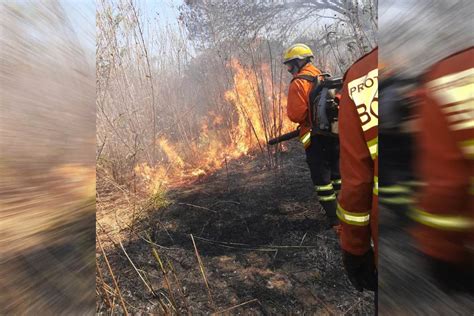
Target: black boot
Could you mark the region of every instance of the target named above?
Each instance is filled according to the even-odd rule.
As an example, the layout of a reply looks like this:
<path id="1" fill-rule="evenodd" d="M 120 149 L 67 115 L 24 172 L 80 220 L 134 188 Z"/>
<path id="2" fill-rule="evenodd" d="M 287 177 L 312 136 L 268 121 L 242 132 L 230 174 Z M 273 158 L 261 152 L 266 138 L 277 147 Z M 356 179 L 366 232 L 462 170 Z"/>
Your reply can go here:
<path id="1" fill-rule="evenodd" d="M 324 201 L 320 201 L 320 203 L 325 211 L 328 222 L 330 228 L 339 224 L 339 221 L 336 214 L 336 200 L 334 199 L 335 200 Z"/>
<path id="2" fill-rule="evenodd" d="M 338 221 L 336 213 L 336 194 L 333 185 L 330 181 L 330 183 L 319 185 L 315 185 L 315 190 L 317 194 L 318 200 L 325 212 L 329 223 L 330 227 L 337 225 Z"/>

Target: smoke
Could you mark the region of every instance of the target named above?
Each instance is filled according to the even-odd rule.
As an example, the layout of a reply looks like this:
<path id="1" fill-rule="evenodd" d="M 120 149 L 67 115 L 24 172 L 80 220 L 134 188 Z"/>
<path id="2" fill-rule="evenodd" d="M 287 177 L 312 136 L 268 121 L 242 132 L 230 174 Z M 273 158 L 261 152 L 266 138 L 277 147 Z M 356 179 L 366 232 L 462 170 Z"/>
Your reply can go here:
<path id="1" fill-rule="evenodd" d="M 456 52 L 474 44 L 473 28 L 474 12 L 474 2 L 469 0 L 447 1 L 418 1 L 404 0 L 398 1 L 388 0 L 379 2 L 379 62 L 402 73 L 413 76 L 419 74 L 433 63 Z"/>

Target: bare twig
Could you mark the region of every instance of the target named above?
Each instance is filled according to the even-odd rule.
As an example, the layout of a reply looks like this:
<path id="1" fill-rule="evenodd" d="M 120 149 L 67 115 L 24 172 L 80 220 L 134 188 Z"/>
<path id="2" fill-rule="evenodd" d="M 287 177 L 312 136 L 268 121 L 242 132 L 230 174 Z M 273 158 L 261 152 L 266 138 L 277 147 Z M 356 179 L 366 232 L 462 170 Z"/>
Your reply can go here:
<path id="1" fill-rule="evenodd" d="M 152 105 L 152 117 L 153 129 L 152 156 L 153 162 L 156 158 L 155 154 L 157 133 L 156 130 L 156 114 L 155 95 L 152 72 L 149 58 L 148 51 L 146 46 L 142 29 L 140 21 L 135 7 L 132 1 L 130 1 L 130 5 L 134 14 L 138 28 L 142 44 L 146 62 L 148 69 L 148 73 L 146 76 L 149 80 L 150 85 L 151 89 Z"/>
<path id="2" fill-rule="evenodd" d="M 215 308 L 215 305 L 213 300 L 211 291 L 209 285 L 204 268 L 204 266 L 200 257 L 194 238 L 192 234 L 190 234 L 191 239 L 193 243 L 194 248 L 196 257 L 200 268 L 201 273 L 207 289 L 209 299 L 212 307 Z"/>
<path id="3" fill-rule="evenodd" d="M 96 160 L 99 160 L 105 145 L 106 143 L 107 137 L 106 135 L 102 144 L 99 149 Z"/>
<path id="4" fill-rule="evenodd" d="M 171 297 L 172 308 L 176 310 L 175 305 L 176 307 L 176 301 L 174 297 L 170 283 L 167 276 L 167 273 L 163 265 L 163 263 L 159 255 L 158 250 L 154 247 L 152 247 L 152 253 L 159 265 L 159 267 L 161 270 L 167 287 Z"/>
<path id="5" fill-rule="evenodd" d="M 99 266 L 97 260 L 96 262 L 96 269 L 98 273 L 99 279 L 101 283 L 101 288 L 104 295 L 104 300 L 108 307 L 109 308 L 113 307 L 112 306 L 107 290 L 105 288 L 105 284 L 106 284 L 103 278 L 102 272 Z"/>
<path id="6" fill-rule="evenodd" d="M 184 203 L 176 203 L 179 205 L 183 205 L 196 208 L 199 209 L 207 210 L 208 211 L 215 213 L 217 213 L 217 211 L 210 209 L 206 207 L 196 205 L 192 204 Z"/>
<path id="7" fill-rule="evenodd" d="M 213 206 L 219 204 L 224 203 L 228 203 L 237 205 L 241 205 L 241 203 L 235 201 L 222 200 L 215 202 L 213 205 Z"/>
<path id="8" fill-rule="evenodd" d="M 211 315 L 215 316 L 216 315 L 223 314 L 227 312 L 231 311 L 239 307 L 250 304 L 250 303 L 259 302 L 258 299 L 253 299 L 242 303 L 228 308 L 211 314 Z"/>
<path id="9" fill-rule="evenodd" d="M 150 285 L 146 282 L 141 274 L 138 270 L 133 262 L 127 253 L 120 239 L 119 242 L 121 248 L 129 261 L 134 269 L 137 273 L 149 291 L 155 296 L 156 296 L 156 294 Z"/>
<path id="10" fill-rule="evenodd" d="M 308 245 L 304 246 L 300 245 L 260 245 L 253 246 L 248 244 L 228 242 L 216 241 L 201 237 L 193 237 L 196 239 L 206 242 L 222 246 L 232 248 L 238 249 L 247 250 L 266 251 L 273 252 L 279 249 L 307 249 L 318 248 L 318 245 Z"/>
<path id="11" fill-rule="evenodd" d="M 300 247 L 302 245 L 306 237 L 307 233 L 306 231 L 305 234 L 304 234 L 300 243 Z"/>
<path id="12" fill-rule="evenodd" d="M 182 248 L 176 248 L 166 247 L 153 242 L 151 240 L 147 239 L 142 236 L 138 235 L 139 237 L 140 238 L 146 242 L 152 245 L 163 249 L 170 250 L 179 250 Z"/>
<path id="13" fill-rule="evenodd" d="M 118 284 L 114 275 L 111 267 L 104 250 L 101 243 L 99 236 L 97 236 L 97 240 L 105 261 L 107 265 L 109 272 L 114 283 L 114 285 L 119 297 L 121 305 L 126 316 L 128 316 L 128 312 Z"/>
<path id="14" fill-rule="evenodd" d="M 346 314 L 350 311 L 362 302 L 363 300 L 360 298 L 358 301 L 345 311 L 344 312 L 342 315 L 348 315 Z M 375 303 L 377 303 L 376 301 Z"/>
<path id="15" fill-rule="evenodd" d="M 173 275 L 178 286 L 178 291 L 181 295 L 182 299 L 184 303 L 184 306 L 189 315 L 191 315 L 189 309 L 186 296 L 185 295 L 183 287 L 172 264 L 171 264 L 170 260 L 167 261 L 168 265 L 173 274 Z"/>

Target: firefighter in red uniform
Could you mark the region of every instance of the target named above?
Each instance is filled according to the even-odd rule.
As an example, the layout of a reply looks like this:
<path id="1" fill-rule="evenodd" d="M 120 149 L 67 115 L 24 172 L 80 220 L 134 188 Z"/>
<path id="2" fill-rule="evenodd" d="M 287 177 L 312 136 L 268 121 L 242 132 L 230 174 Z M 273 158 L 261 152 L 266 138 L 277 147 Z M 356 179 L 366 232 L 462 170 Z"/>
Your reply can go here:
<path id="1" fill-rule="evenodd" d="M 287 114 L 290 120 L 300 125 L 300 140 L 303 144 L 306 154 L 306 158 L 310 171 L 313 184 L 319 201 L 325 211 L 331 227 L 336 226 L 338 222 L 336 214 L 336 193 L 341 189 L 341 178 L 339 172 L 339 146 L 337 137 L 326 136 L 312 133 L 312 126 L 310 108 L 310 93 L 315 83 L 323 73 L 312 64 L 312 60 L 314 56 L 310 48 L 303 44 L 295 44 L 288 48 L 284 55 L 284 63 L 293 77 L 289 87 L 287 109 Z"/>
<path id="2" fill-rule="evenodd" d="M 377 287 L 377 271 L 376 267 L 377 247 L 377 225 L 378 211 L 377 207 L 378 179 L 378 49 L 376 48 L 355 62 L 345 74 L 339 109 L 340 170 L 344 184 L 338 197 L 337 214 L 341 222 L 341 245 L 343 252 L 343 262 L 349 279 L 356 289 L 360 291 L 364 289 L 375 291 Z"/>
<path id="3" fill-rule="evenodd" d="M 467 49 L 450 56 L 432 66 L 423 76 L 423 88 L 420 93 L 419 117 L 420 117 L 418 166 L 421 181 L 427 184 L 422 187 L 418 200 L 417 207 L 413 209 L 410 215 L 418 224 L 412 231 L 420 251 L 428 257 L 432 271 L 440 283 L 446 286 L 471 290 L 474 283 L 472 266 L 473 262 L 474 236 L 474 160 L 474 47 Z"/>

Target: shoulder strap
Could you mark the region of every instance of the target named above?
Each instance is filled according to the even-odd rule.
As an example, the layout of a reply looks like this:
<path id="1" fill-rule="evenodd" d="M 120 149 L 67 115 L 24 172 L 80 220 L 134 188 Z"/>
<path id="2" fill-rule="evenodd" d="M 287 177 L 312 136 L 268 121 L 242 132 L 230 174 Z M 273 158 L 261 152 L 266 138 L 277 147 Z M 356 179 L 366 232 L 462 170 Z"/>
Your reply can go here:
<path id="1" fill-rule="evenodd" d="M 297 79 L 303 79 L 309 81 L 313 83 L 317 78 L 317 76 L 305 75 L 299 75 L 295 77 L 291 80 L 291 82 Z"/>

